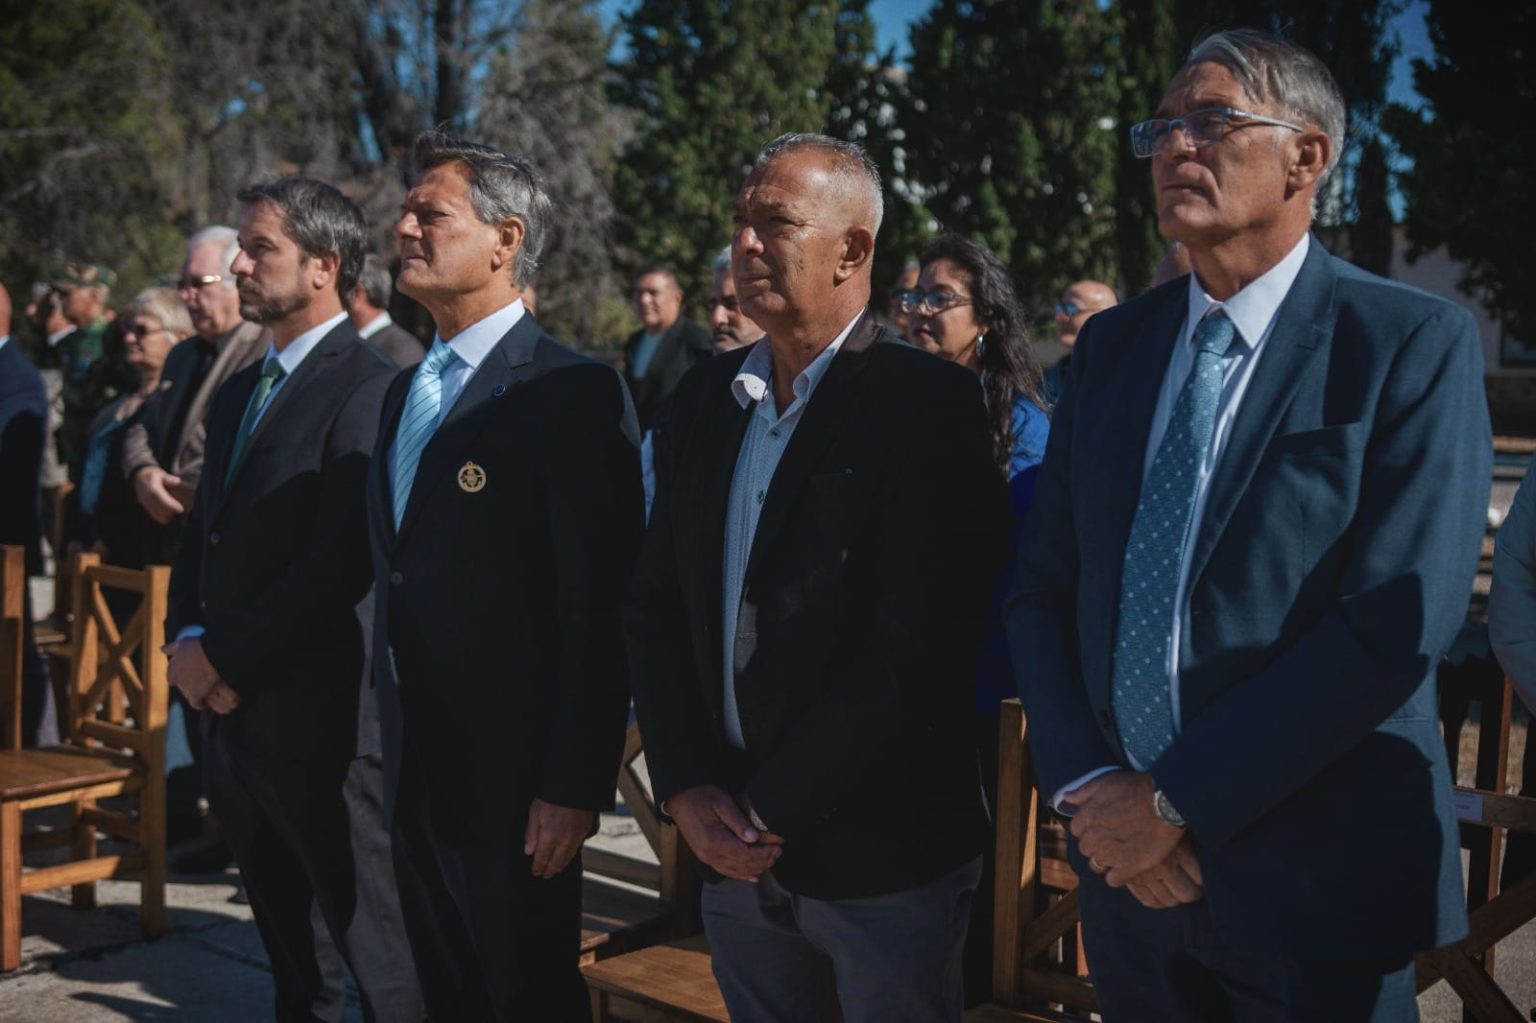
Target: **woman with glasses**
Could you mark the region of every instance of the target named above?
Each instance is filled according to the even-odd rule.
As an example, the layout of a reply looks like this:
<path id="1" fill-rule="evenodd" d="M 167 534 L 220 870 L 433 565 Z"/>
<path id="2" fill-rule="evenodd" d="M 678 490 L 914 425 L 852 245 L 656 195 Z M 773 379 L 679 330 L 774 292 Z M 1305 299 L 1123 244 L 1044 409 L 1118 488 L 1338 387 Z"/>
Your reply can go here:
<path id="1" fill-rule="evenodd" d="M 918 285 L 902 297 L 909 316 L 911 343 L 970 370 L 979 376 L 992 429 L 994 453 L 998 469 L 1008 479 L 1014 513 L 1012 545 L 1016 550 L 1047 439 L 1050 424 L 1041 392 L 1041 370 L 1030 349 L 1024 313 L 1005 265 L 986 248 L 963 237 L 946 234 L 923 251 Z M 1016 694 L 1014 676 L 1002 624 L 1002 602 L 1012 584 L 1013 557 L 998 582 L 989 613 L 974 685 L 981 781 L 990 806 L 994 804 L 998 762 L 998 717 L 1001 701 Z M 987 992 L 991 965 L 993 842 L 987 842 L 982 882 L 973 899 L 964 963 L 967 992 Z"/>
<path id="2" fill-rule="evenodd" d="M 175 291 L 168 288 L 150 288 L 139 293 L 119 318 L 127 363 L 137 376 L 137 387 L 108 404 L 92 420 L 79 490 L 77 508 L 83 545 L 100 551 L 108 563 L 134 568 L 168 559 L 170 535 L 142 510 L 122 472 L 122 430 L 162 388 L 161 372 L 170 349 L 194 332 L 189 312 Z"/>

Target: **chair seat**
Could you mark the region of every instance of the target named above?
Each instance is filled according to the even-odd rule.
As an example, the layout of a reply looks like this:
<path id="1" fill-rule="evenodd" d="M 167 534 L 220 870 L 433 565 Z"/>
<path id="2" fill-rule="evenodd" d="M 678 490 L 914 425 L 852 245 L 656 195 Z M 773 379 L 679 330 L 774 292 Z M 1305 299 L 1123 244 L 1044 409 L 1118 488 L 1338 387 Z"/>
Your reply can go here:
<path id="1" fill-rule="evenodd" d="M 127 780 L 139 772 L 133 759 L 120 755 L 65 746 L 55 746 L 40 749 L 0 750 L 0 800 L 9 801 L 30 799 L 76 788 Z"/>
<path id="2" fill-rule="evenodd" d="M 688 1020 L 697 1023 L 729 1023 L 729 1017 L 712 971 L 707 940 L 701 935 L 678 942 L 656 945 L 584 966 L 583 972 L 590 986 L 618 998 L 665 1010 L 669 1019 Z"/>
<path id="3" fill-rule="evenodd" d="M 642 938 L 669 922 L 670 909 L 654 894 L 637 892 L 587 875 L 583 880 L 582 909 L 582 953 L 593 953 L 615 943 L 620 951 L 632 946 L 633 939 Z"/>
<path id="4" fill-rule="evenodd" d="M 967 1011 L 964 1017 L 964 1023 L 1075 1023 L 1074 1018 L 1046 1010 L 1016 1010 L 993 1004 L 987 1004 Z"/>

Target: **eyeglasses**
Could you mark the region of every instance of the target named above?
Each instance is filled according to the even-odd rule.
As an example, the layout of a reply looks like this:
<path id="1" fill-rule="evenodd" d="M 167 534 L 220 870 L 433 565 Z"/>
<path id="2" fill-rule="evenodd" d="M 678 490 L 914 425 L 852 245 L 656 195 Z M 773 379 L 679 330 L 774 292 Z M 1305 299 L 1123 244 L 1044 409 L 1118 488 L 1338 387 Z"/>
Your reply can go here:
<path id="1" fill-rule="evenodd" d="M 122 325 L 121 330 L 124 337 L 135 336 L 142 339 L 164 332 L 169 333 L 169 329 L 162 326 L 158 327 L 152 327 L 146 324 L 138 322 L 130 322 Z"/>
<path id="2" fill-rule="evenodd" d="M 1180 130 L 1188 144 L 1198 150 L 1221 141 L 1230 133 L 1241 128 L 1256 125 L 1276 126 L 1299 132 L 1306 130 L 1292 123 L 1228 107 L 1193 110 L 1179 118 L 1154 118 L 1132 125 L 1130 132 L 1133 153 L 1140 158 L 1149 158 L 1156 154 L 1175 129 Z"/>
<path id="3" fill-rule="evenodd" d="M 178 290 L 199 290 L 205 287 L 222 282 L 226 278 L 218 273 L 194 276 L 184 276 L 178 282 Z"/>
<path id="4" fill-rule="evenodd" d="M 1054 308 L 1057 313 L 1070 317 L 1074 316 L 1083 311 L 1083 307 L 1073 302 L 1057 302 Z"/>
<path id="5" fill-rule="evenodd" d="M 723 297 L 719 297 L 711 296 L 706 303 L 706 308 L 709 312 L 713 312 L 717 307 L 724 307 L 729 313 L 734 313 L 739 311 L 739 304 L 738 300 L 735 296 Z"/>
<path id="6" fill-rule="evenodd" d="M 900 292 L 895 298 L 902 311 L 909 314 L 920 311 L 929 314 L 938 314 L 957 306 L 971 304 L 971 299 L 946 291 L 924 292 L 915 288 Z"/>

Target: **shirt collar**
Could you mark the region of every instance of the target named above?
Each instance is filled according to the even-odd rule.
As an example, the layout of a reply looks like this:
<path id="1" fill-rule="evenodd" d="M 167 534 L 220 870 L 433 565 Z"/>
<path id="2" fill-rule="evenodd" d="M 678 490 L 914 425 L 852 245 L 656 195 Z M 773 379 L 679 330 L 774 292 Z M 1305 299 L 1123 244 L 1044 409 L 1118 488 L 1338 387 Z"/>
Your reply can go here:
<path id="1" fill-rule="evenodd" d="M 347 318 L 345 312 L 340 312 L 328 320 L 309 329 L 294 339 L 279 352 L 274 342 L 270 340 L 266 358 L 276 358 L 284 371 L 284 375 L 292 375 L 306 357 L 327 334 Z"/>
<path id="2" fill-rule="evenodd" d="M 4 335 L 0 335 L 0 349 L 1 351 L 10 340 L 10 334 L 6 334 Z"/>
<path id="3" fill-rule="evenodd" d="M 445 342 L 459 360 L 463 361 L 473 369 L 477 369 L 488 354 L 505 335 L 518 323 L 524 314 L 524 307 L 520 298 L 463 329 L 450 340 Z M 440 341 L 442 337 L 438 336 L 433 340 Z"/>
<path id="4" fill-rule="evenodd" d="M 1199 323 L 1213 307 L 1222 307 L 1232 321 L 1242 345 L 1252 350 L 1264 337 L 1299 273 L 1309 248 L 1309 235 L 1305 234 L 1292 250 L 1275 265 L 1224 302 L 1219 302 L 1208 295 L 1194 273 L 1189 274 L 1188 295 L 1189 316 L 1187 322 L 1191 329 L 1186 340 L 1193 339 L 1192 326 Z"/>
<path id="5" fill-rule="evenodd" d="M 359 335 L 366 340 L 390 324 L 392 319 L 387 311 L 380 313 L 359 330 Z"/>
<path id="6" fill-rule="evenodd" d="M 60 330 L 48 335 L 46 340 L 49 347 L 56 347 L 60 341 L 71 333 L 76 329 L 72 324 Z"/>
<path id="7" fill-rule="evenodd" d="M 764 399 L 770 392 L 773 366 L 770 339 L 765 337 L 752 347 L 731 385 L 733 395 L 743 409 Z M 861 310 L 839 333 L 832 341 L 793 381 L 792 390 L 797 401 L 807 401 L 828 370 L 833 359 L 862 315 Z"/>

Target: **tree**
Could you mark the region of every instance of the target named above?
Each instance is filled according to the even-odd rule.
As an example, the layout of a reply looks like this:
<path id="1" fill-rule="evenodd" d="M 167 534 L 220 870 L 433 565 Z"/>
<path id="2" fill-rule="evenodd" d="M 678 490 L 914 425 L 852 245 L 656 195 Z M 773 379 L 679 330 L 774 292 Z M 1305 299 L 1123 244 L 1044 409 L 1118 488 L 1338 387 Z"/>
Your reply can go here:
<path id="1" fill-rule="evenodd" d="M 1536 342 L 1536 275 L 1530 253 L 1529 226 L 1533 221 L 1533 203 L 1523 178 L 1536 159 L 1536 87 L 1532 83 L 1531 34 L 1536 24 L 1530 7 L 1502 9 L 1496 24 L 1490 25 L 1486 10 L 1473 5 L 1431 0 L 1427 20 L 1436 55 L 1414 62 L 1414 85 L 1427 104 L 1421 112 L 1396 105 L 1388 114 L 1388 128 L 1413 166 L 1401 176 L 1411 259 L 1442 246 L 1465 268 L 1460 287 L 1485 299 L 1510 336 Z"/>
<path id="2" fill-rule="evenodd" d="M 1133 295 L 1145 290 L 1167 245 L 1157 230 L 1155 199 L 1147 161 L 1136 157 L 1130 146 L 1128 134 L 1130 126 L 1151 116 L 1188 48 L 1178 29 L 1174 0 L 1122 0 L 1116 5 L 1119 65 L 1118 111 L 1115 154 L 1115 223 L 1117 262 L 1126 295 Z"/>
<path id="3" fill-rule="evenodd" d="M 624 20 L 629 55 L 620 65 L 615 100 L 636 113 L 637 135 L 621 154 L 613 184 L 618 216 L 618 263 L 630 273 L 646 262 L 663 261 L 675 267 L 691 308 L 698 311 L 708 281 L 710 256 L 729 240 L 731 206 L 755 152 L 766 142 L 786 131 L 821 131 L 829 114 L 828 74 L 837 51 L 838 4 L 777 0 L 722 4 L 709 0 L 642 0 Z"/>
<path id="4" fill-rule="evenodd" d="M 1108 58 L 1112 22 L 1094 0 L 941 0 L 913 27 L 911 91 L 916 122 L 908 131 L 911 166 L 927 192 L 927 205 L 945 228 L 962 232 L 992 248 L 1011 267 L 1026 303 L 1043 307 L 1062 283 L 1082 276 L 1115 280 L 1115 165 L 1117 110 L 1116 69 Z"/>

